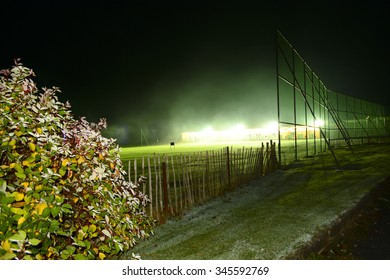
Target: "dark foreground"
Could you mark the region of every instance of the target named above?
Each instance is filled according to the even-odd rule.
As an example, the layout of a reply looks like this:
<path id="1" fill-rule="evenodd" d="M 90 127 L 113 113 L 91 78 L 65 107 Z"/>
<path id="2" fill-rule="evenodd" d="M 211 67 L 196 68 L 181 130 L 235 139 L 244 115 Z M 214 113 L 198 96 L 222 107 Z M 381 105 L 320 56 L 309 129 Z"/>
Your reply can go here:
<path id="1" fill-rule="evenodd" d="M 379 260 L 390 260 L 390 176 L 378 188 L 373 194 L 371 198 L 363 208 L 359 210 L 354 217 L 337 236 L 334 237 L 326 247 L 322 249 L 320 253 L 311 255 L 310 258 L 321 259 L 334 259 Z"/>

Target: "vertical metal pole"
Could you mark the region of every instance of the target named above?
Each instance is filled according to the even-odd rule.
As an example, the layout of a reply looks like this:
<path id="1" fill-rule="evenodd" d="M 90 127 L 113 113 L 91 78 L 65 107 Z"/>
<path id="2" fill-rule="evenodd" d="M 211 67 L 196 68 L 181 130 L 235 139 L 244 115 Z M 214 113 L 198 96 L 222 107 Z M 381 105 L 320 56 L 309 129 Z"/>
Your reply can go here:
<path id="1" fill-rule="evenodd" d="M 324 109 L 324 118 L 325 116 L 324 123 L 326 132 L 325 134 L 328 139 L 328 142 L 330 145 L 331 141 L 330 132 L 329 116 L 330 114 L 329 109 L 331 105 L 329 104 L 325 104 Z M 324 84 L 322 84 L 323 86 L 323 91 L 325 96 L 326 94 L 325 101 L 326 102 L 330 103 L 331 101 L 327 90 Z M 330 150 L 330 147 L 329 148 Z"/>
<path id="2" fill-rule="evenodd" d="M 340 113 L 339 109 L 340 111 L 339 104 L 339 94 L 337 93 L 335 93 L 336 97 L 336 107 L 337 113 L 340 117 Z M 337 137 L 335 136 L 336 139 L 340 138 L 339 137 L 337 134 Z M 342 122 L 342 121 L 340 118 L 341 122 Z"/>
<path id="3" fill-rule="evenodd" d="M 308 131 L 307 114 L 307 107 L 308 105 L 306 101 L 305 104 L 305 108 L 304 112 L 305 116 L 305 134 L 306 152 L 306 157 L 310 156 L 309 155 L 308 146 Z M 307 91 L 306 86 L 307 88 L 306 79 L 306 66 L 303 60 L 302 59 L 303 69 L 303 75 L 304 91 L 305 92 L 301 93 L 305 95 L 305 100 L 307 100 L 307 95 L 306 97 Z"/>
<path id="4" fill-rule="evenodd" d="M 314 145 L 314 154 L 317 154 L 317 149 L 316 145 L 317 143 L 316 134 L 315 117 L 315 111 L 316 113 L 315 106 L 316 102 L 315 101 L 314 81 L 314 73 L 315 72 L 311 71 L 311 88 L 313 104 L 313 121 L 314 135 L 313 143 Z"/>
<path id="5" fill-rule="evenodd" d="M 231 179 L 230 164 L 229 148 L 228 146 L 226 147 L 227 157 L 226 162 L 227 170 L 228 186 L 229 190 L 231 187 Z"/>
<path id="6" fill-rule="evenodd" d="M 297 143 L 297 127 L 296 120 L 297 122 L 296 113 L 296 87 L 295 62 L 295 52 L 293 48 L 292 50 L 292 57 L 293 83 L 293 89 L 294 107 L 294 141 L 295 161 L 298 161 L 298 157 L 297 152 L 298 154 Z"/>
<path id="7" fill-rule="evenodd" d="M 276 45 L 276 79 L 277 99 L 277 107 L 278 127 L 278 152 L 279 166 L 281 163 L 281 130 L 280 132 L 281 127 L 280 123 L 281 119 L 280 114 L 280 97 L 279 74 L 279 57 L 278 53 L 279 51 L 278 34 L 279 34 L 277 30 L 275 38 L 276 40 L 276 42 L 275 47 Z"/>
<path id="8" fill-rule="evenodd" d="M 320 77 L 316 77 L 318 78 L 318 87 L 319 99 L 318 103 L 319 101 L 319 113 L 320 119 L 322 119 L 323 121 L 322 112 L 322 103 L 321 86 L 321 82 L 319 78 Z M 324 151 L 322 147 L 322 143 L 321 136 L 320 134 L 320 151 L 322 152 Z M 322 133 L 322 135 L 325 139 L 325 133 Z M 319 127 L 320 130 L 323 130 L 321 129 L 323 128 Z"/>

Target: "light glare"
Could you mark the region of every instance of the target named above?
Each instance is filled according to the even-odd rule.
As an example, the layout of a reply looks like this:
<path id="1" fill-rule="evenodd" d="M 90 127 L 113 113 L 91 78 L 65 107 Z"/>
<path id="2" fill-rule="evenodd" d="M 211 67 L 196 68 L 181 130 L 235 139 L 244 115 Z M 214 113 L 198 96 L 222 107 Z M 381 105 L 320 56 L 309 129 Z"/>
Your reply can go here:
<path id="1" fill-rule="evenodd" d="M 316 119 L 314 123 L 315 127 L 322 127 L 324 125 L 324 121 L 320 119 Z"/>

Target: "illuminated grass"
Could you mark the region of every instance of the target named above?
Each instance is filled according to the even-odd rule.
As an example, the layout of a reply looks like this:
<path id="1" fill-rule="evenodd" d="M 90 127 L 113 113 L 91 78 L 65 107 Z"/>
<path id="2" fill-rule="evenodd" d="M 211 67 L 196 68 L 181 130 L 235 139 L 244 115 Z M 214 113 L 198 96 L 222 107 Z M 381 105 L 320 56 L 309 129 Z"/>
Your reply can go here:
<path id="1" fill-rule="evenodd" d="M 204 151 L 209 150 L 214 150 L 229 146 L 230 147 L 260 147 L 262 142 L 260 141 L 235 141 L 233 142 L 221 142 L 183 143 L 175 143 L 175 147 L 172 147 L 168 144 L 162 145 L 156 145 L 137 147 L 127 147 L 121 148 L 121 156 L 122 160 L 126 160 L 126 159 L 145 156 L 156 153 L 159 154 L 171 154 L 188 153 Z"/>

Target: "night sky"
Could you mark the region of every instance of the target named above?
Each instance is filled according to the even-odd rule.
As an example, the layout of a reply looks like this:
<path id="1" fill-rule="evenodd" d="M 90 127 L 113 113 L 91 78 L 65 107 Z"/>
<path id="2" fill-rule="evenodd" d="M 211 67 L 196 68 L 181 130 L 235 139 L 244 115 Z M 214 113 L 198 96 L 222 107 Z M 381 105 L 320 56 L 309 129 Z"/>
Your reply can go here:
<path id="1" fill-rule="evenodd" d="M 385 1 L 310 1 L 314 3 L 298 1 L 192 1 L 112 0 L 80 1 L 66 0 L 60 1 L 9 1 L 1 4 L 0 68 L 12 67 L 14 58 L 21 58 L 24 65 L 34 70 L 39 88 L 57 86 L 61 88 L 60 101 L 70 101 L 75 117 L 86 116 L 89 121 L 96 122 L 103 116 L 108 122 L 107 135 L 118 138 L 120 144 L 139 144 L 141 128 L 151 144 L 157 141 L 176 140 L 181 131 L 192 131 L 211 126 L 219 130 L 240 123 L 252 128 L 260 126 L 276 117 L 275 33 L 278 28 L 330 90 L 390 106 L 388 79 L 390 60 L 388 44 L 389 26 L 388 16 L 390 12 Z"/>

